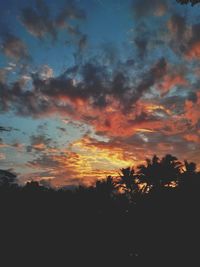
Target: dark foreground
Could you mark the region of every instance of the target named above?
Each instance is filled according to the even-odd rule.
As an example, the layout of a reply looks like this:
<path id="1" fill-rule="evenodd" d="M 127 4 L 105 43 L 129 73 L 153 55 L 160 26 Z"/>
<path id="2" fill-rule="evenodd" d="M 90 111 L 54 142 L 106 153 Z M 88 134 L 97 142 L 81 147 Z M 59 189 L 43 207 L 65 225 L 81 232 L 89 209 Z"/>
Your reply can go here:
<path id="1" fill-rule="evenodd" d="M 87 188 L 81 187 L 74 191 L 61 190 L 57 191 L 45 188 L 34 181 L 21 188 L 15 185 L 10 185 L 4 181 L 0 187 L 0 224 L 1 234 L 0 241 L 1 245 L 0 256 L 0 262 L 6 262 L 2 266 L 55 266 L 190 266 L 200 266 L 200 214 L 199 173 L 191 168 L 180 174 L 183 184 L 179 179 L 179 184 L 174 188 L 154 184 L 148 192 L 136 190 L 134 177 L 135 175 L 126 169 L 121 176 L 118 185 L 123 180 L 126 186 L 123 194 L 115 193 L 113 179 L 109 178 L 104 182 L 98 182 L 95 187 Z M 133 186 L 129 188 L 130 179 L 134 180 Z M 151 167 L 156 163 L 151 162 Z"/>
<path id="2" fill-rule="evenodd" d="M 37 266 L 46 266 L 50 263 L 54 263 L 54 266 L 59 266 L 60 262 L 67 264 L 72 261 L 74 265 L 80 266 L 88 264 L 107 266 L 108 263 L 122 263 L 122 266 L 149 266 L 153 263 L 159 266 L 180 266 L 179 264 L 185 263 L 189 266 L 193 266 L 194 262 L 200 263 L 199 257 L 200 253 L 199 235 L 200 231 L 199 206 L 199 196 L 190 194 L 190 200 L 186 195 L 179 192 L 166 190 L 162 195 L 148 196 L 137 204 L 121 203 L 117 202 L 120 200 L 101 202 L 91 196 L 75 195 L 68 193 L 58 194 L 37 192 L 30 194 L 26 193 L 1 195 L 0 201 L 1 213 L 1 260 L 5 257 L 8 266 L 17 266 L 11 264 L 14 259 L 14 263 L 33 263 Z"/>

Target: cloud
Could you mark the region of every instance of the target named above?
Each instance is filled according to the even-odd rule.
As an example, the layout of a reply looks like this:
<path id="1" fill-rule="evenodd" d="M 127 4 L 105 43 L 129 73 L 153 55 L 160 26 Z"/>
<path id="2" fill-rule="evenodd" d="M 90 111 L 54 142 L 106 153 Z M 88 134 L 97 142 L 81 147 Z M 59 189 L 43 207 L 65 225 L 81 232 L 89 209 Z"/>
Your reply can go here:
<path id="1" fill-rule="evenodd" d="M 162 156 L 170 151 L 170 153 L 177 155 L 182 161 L 186 153 L 190 152 L 191 160 L 197 159 L 197 154 L 191 147 L 193 143 L 200 140 L 194 139 L 192 135 L 186 134 L 182 135 L 175 133 L 172 135 L 167 135 L 163 132 L 157 131 L 144 131 L 144 129 L 138 130 L 133 136 L 118 136 L 112 137 L 106 140 L 100 140 L 99 136 L 93 137 L 88 133 L 79 139 L 72 142 L 70 146 L 59 151 L 52 153 L 36 155 L 35 159 L 28 162 L 28 166 L 37 171 L 32 177 L 38 180 L 47 179 L 50 184 L 57 187 L 61 186 L 82 184 L 89 185 L 93 184 L 98 179 L 104 178 L 108 175 L 116 176 L 119 169 L 126 166 L 136 166 L 144 161 L 144 153 L 146 157 L 150 157 L 157 151 L 158 156 Z"/>
<path id="2" fill-rule="evenodd" d="M 136 37 L 134 41 L 136 46 L 138 50 L 139 56 L 142 60 L 143 59 L 147 52 L 147 47 L 148 43 L 147 39 L 139 37 Z"/>
<path id="3" fill-rule="evenodd" d="M 8 71 L 4 68 L 2 69 L 0 69 L 0 83 L 2 83 L 2 84 L 6 82 L 7 77 L 7 73 Z"/>
<path id="4" fill-rule="evenodd" d="M 65 132 L 66 134 L 67 130 L 67 129 L 63 127 L 58 127 L 56 128 L 62 132 Z"/>
<path id="5" fill-rule="evenodd" d="M 199 0 L 178 0 L 176 1 L 182 4 L 188 4 L 189 3 L 193 6 L 198 3 L 199 3 Z"/>
<path id="6" fill-rule="evenodd" d="M 2 141 L 4 140 L 0 138 L 0 149 L 3 148 L 15 149 L 17 152 L 22 152 L 24 147 L 24 144 L 16 142 L 12 143 L 6 143 Z"/>
<path id="7" fill-rule="evenodd" d="M 32 178 L 38 180 L 42 180 L 47 179 L 54 186 L 78 185 L 79 184 L 91 185 L 99 178 L 104 178 L 110 174 L 116 174 L 116 168 L 122 167 L 126 164 L 127 165 L 132 163 L 128 155 L 130 155 L 129 152 L 124 152 L 122 148 L 119 147 L 115 141 L 108 143 L 98 141 L 86 135 L 79 140 L 75 141 L 71 144 L 69 149 L 65 149 L 52 153 L 48 153 L 36 154 L 35 158 L 27 163 L 27 166 L 33 170 L 33 174 L 28 178 L 26 175 L 26 180 Z"/>
<path id="8" fill-rule="evenodd" d="M 79 1 L 69 1 L 58 10 L 51 10 L 52 5 L 45 1 L 36 1 L 36 5 L 31 5 L 21 11 L 20 21 L 31 35 L 47 43 L 52 40 L 58 42 L 59 46 L 67 40 L 69 45 L 73 44 L 75 66 L 70 67 L 58 74 L 58 68 L 54 69 L 49 65 L 45 64 L 33 70 L 34 66 L 21 67 L 21 62 L 12 63 L 0 70 L 0 113 L 9 112 L 16 116 L 22 116 L 37 119 L 55 119 L 55 123 L 41 124 L 37 129 L 37 134 L 31 135 L 28 144 L 22 144 L 19 140 L 14 140 L 9 144 L 0 140 L 0 147 L 4 150 L 14 149 L 19 152 L 23 150 L 25 155 L 23 160 L 28 160 L 24 170 L 24 179 L 35 179 L 45 184 L 57 186 L 83 183 L 91 184 L 98 178 L 104 178 L 107 174 L 115 175 L 118 168 L 139 163 L 144 159 L 144 155 L 149 157 L 156 152 L 162 156 L 169 152 L 180 157 L 186 155 L 191 156 L 191 160 L 197 159 L 199 151 L 199 100 L 198 75 L 197 71 L 199 54 L 199 24 L 193 25 L 194 18 L 189 19 L 178 9 L 174 11 L 172 3 L 168 14 L 170 1 L 142 1 L 133 2 L 133 29 L 129 31 L 131 35 L 131 45 L 122 46 L 123 52 L 111 43 L 103 43 L 100 48 L 89 51 L 88 43 L 89 37 L 82 32 L 86 18 L 86 13 L 78 6 L 74 4 Z M 15 61 L 28 58 L 28 54 L 26 46 L 20 38 L 13 35 L 6 35 L 2 39 L 1 51 Z M 0 130 L 1 135 L 9 133 L 10 129 L 1 125 Z M 56 133 L 49 132 L 52 126 Z M 33 173 L 27 175 L 28 170 Z M 64 128 L 62 122 L 67 124 Z"/>
<path id="9" fill-rule="evenodd" d="M 167 74 L 164 76 L 162 81 L 158 84 L 158 88 L 161 92 L 162 97 L 163 96 L 169 92 L 172 89 L 177 86 L 184 86 L 188 85 L 188 83 L 186 79 L 182 73 L 177 73 L 175 70 L 175 72 Z"/>
<path id="10" fill-rule="evenodd" d="M 49 10 L 48 6 L 46 5 L 44 1 L 40 0 L 39 0 L 35 2 L 37 3 L 36 4 L 35 8 L 31 7 L 28 7 L 23 9 L 21 14 L 21 18 L 20 18 L 22 23 L 31 34 L 40 39 L 44 38 L 46 34 L 48 34 L 53 38 L 51 39 L 56 39 L 57 34 L 55 28 L 54 24 L 50 17 Z"/>
<path id="11" fill-rule="evenodd" d="M 0 160 L 2 160 L 6 159 L 6 157 L 4 153 L 0 153 Z"/>
<path id="12" fill-rule="evenodd" d="M 193 26 L 192 24 L 191 34 L 191 38 L 189 40 L 187 44 L 187 49 L 185 53 L 187 59 L 191 60 L 195 59 L 199 59 L 200 55 L 200 38 L 198 33 L 199 33 L 200 28 L 200 24 L 194 24 Z"/>
<path id="13" fill-rule="evenodd" d="M 39 74 L 41 79 L 44 80 L 46 80 L 52 78 L 54 74 L 53 71 L 54 70 L 47 65 L 44 65 L 44 67 L 43 65 Z"/>
<path id="14" fill-rule="evenodd" d="M 31 177 L 37 180 L 51 179 L 50 184 L 56 187 L 69 185 L 74 184 L 72 185 L 84 183 L 85 184 L 95 182 L 91 180 L 91 177 L 88 177 L 87 174 L 90 171 L 87 163 L 82 161 L 81 157 L 77 153 L 70 151 L 65 151 L 65 153 L 49 154 L 43 154 L 37 157 L 33 160 L 28 162 L 27 166 L 38 171 Z"/>
<path id="15" fill-rule="evenodd" d="M 185 36 L 187 28 L 186 18 L 178 14 L 173 14 L 170 18 L 167 25 L 168 27 L 168 28 L 173 36 L 177 40 L 182 41 Z"/>
<path id="16" fill-rule="evenodd" d="M 191 44 L 191 46 L 188 50 L 186 54 L 186 57 L 191 60 L 192 59 L 199 59 L 200 57 L 200 41 L 198 42 L 194 42 L 196 43 Z"/>
<path id="17" fill-rule="evenodd" d="M 18 130 L 12 127 L 10 127 L 0 126 L 0 132 L 10 132 L 14 130 L 16 130 L 14 131 Z"/>
<path id="18" fill-rule="evenodd" d="M 173 14 L 169 20 L 167 24 L 170 34 L 171 38 L 169 46 L 174 50 L 174 52 L 184 56 L 187 60 L 192 60 L 199 59 L 200 55 L 200 40 L 199 35 L 200 25 L 199 23 L 190 25 L 190 24 L 185 17 L 178 14 Z"/>
<path id="19" fill-rule="evenodd" d="M 80 38 L 78 42 L 79 53 L 83 51 L 87 46 L 88 42 L 88 36 L 85 34 L 81 34 Z"/>
<path id="20" fill-rule="evenodd" d="M 163 16 L 166 12 L 168 8 L 168 4 L 167 1 L 163 0 L 154 0 L 148 1 L 150 0 L 146 0 L 140 1 L 142 0 L 135 0 L 137 1 L 133 1 L 133 9 L 134 15 L 138 18 L 144 18 L 148 16 Z"/>
<path id="21" fill-rule="evenodd" d="M 200 134 L 199 136 L 200 133 L 189 133 L 185 135 L 184 136 L 185 140 L 191 142 L 200 143 Z"/>
<path id="22" fill-rule="evenodd" d="M 51 138 L 47 137 L 46 136 L 41 134 L 42 135 L 32 135 L 30 138 L 30 144 L 31 145 L 27 146 L 27 152 L 32 152 L 30 151 L 34 150 L 39 152 L 44 151 L 48 148 L 50 148 L 53 142 Z"/>
<path id="23" fill-rule="evenodd" d="M 200 91 L 198 91 L 197 94 L 197 100 L 194 102 L 190 100 L 186 100 L 185 103 L 185 110 L 184 117 L 188 120 L 190 121 L 193 126 L 198 124 L 200 116 L 200 107 L 199 109 L 200 101 Z"/>
<path id="24" fill-rule="evenodd" d="M 74 1 L 68 1 L 68 3 L 58 15 L 56 19 L 56 25 L 62 28 L 62 27 L 66 27 L 68 26 L 67 22 L 71 19 L 82 20 L 86 19 L 86 15 L 83 9 L 79 8 L 75 3 Z"/>
<path id="25" fill-rule="evenodd" d="M 61 10 L 56 16 L 52 16 L 50 10 L 49 6 L 42 0 L 36 0 L 35 7 L 27 7 L 22 9 L 20 19 L 22 23 L 30 34 L 41 40 L 49 36 L 51 37 L 53 41 L 57 40 L 58 35 L 60 30 L 66 29 L 69 35 L 73 36 L 77 36 L 79 38 L 78 45 L 79 49 L 83 49 L 86 44 L 86 39 L 87 39 L 86 35 L 81 32 L 78 25 L 74 26 L 72 22 L 73 20 L 77 21 L 86 19 L 86 15 L 84 11 L 80 8 L 72 1 L 68 1 L 67 5 L 61 9 Z"/>
<path id="26" fill-rule="evenodd" d="M 29 59 L 29 55 L 28 50 L 24 42 L 19 38 L 11 34 L 6 34 L 3 39 L 1 45 L 1 51 L 8 57 L 17 61 L 21 60 L 25 60 Z"/>
<path id="27" fill-rule="evenodd" d="M 32 90 L 27 90 L 21 86 L 19 82 L 14 83 L 11 87 L 2 84 L 1 98 L 3 110 L 5 111 L 11 108 L 19 115 L 37 117 L 46 117 L 58 114 L 62 117 L 68 117 L 73 120 L 92 125 L 97 132 L 105 132 L 109 135 L 130 135 L 134 133 L 138 125 L 143 129 L 145 123 L 148 129 L 158 129 L 162 123 L 157 115 L 153 115 L 154 110 L 150 110 L 145 105 L 138 105 L 143 96 L 166 75 L 167 69 L 167 64 L 165 59 L 161 58 L 145 72 L 134 86 L 133 83 L 127 75 L 126 71 L 129 65 L 120 70 L 116 69 L 111 74 L 107 68 L 98 64 L 87 63 L 76 69 L 76 75 L 79 76 L 79 81 L 75 82 L 76 76 L 71 77 L 71 73 L 67 71 L 56 77 L 52 77 L 52 72 L 50 68 L 45 67 L 45 75 L 41 72 L 32 75 L 32 82 L 33 86 Z M 142 118 L 141 114 L 146 113 L 146 116 Z M 140 115 L 140 122 L 138 119 Z"/>

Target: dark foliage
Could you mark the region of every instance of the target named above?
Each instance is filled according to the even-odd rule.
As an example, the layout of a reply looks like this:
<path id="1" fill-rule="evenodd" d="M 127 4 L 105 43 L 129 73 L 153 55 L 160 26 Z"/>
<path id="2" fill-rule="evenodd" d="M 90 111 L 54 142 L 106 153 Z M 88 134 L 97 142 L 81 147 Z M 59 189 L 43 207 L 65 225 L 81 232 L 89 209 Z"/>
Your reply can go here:
<path id="1" fill-rule="evenodd" d="M 195 163 L 186 161 L 182 164 L 175 156 L 167 155 L 160 160 L 156 155 L 151 159 L 147 159 L 145 164 L 137 167 L 137 169 L 129 168 L 121 169 L 119 176 L 114 178 L 110 176 L 105 180 L 97 181 L 94 187 L 79 187 L 72 191 L 63 189 L 56 190 L 42 186 L 38 182 L 32 181 L 22 187 L 16 185 L 16 176 L 6 171 L 0 171 L 0 199 L 1 253 L 0 262 L 7 262 L 1 266 L 19 266 L 23 264 L 37 266 L 64 266 L 154 266 L 198 266 L 200 262 L 199 256 L 200 252 L 199 242 L 200 208 L 200 176 Z"/>
<path id="2" fill-rule="evenodd" d="M 183 4 L 191 4 L 193 6 L 199 3 L 200 3 L 200 0 L 176 0 L 178 3 Z"/>

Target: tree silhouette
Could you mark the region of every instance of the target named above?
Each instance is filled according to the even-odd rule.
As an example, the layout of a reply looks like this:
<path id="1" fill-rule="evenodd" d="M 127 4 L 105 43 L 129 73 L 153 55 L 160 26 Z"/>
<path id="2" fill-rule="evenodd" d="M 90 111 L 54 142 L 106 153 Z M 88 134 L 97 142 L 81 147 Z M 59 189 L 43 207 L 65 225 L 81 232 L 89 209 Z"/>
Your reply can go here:
<path id="1" fill-rule="evenodd" d="M 10 188 L 8 187 L 16 186 L 17 184 L 17 179 L 16 175 L 6 170 L 0 170 L 0 185 L 1 189 L 2 187 L 6 188 L 4 187 Z"/>
<path id="2" fill-rule="evenodd" d="M 116 265 L 120 262 L 125 266 L 152 266 L 162 266 L 163 262 L 170 266 L 178 262 L 177 266 L 182 265 L 188 260 L 191 266 L 199 265 L 199 248 L 195 243 L 199 241 L 200 231 L 199 207 L 200 199 L 200 173 L 195 163 L 188 161 L 181 162 L 175 157 L 169 154 L 161 158 L 154 156 L 136 169 L 130 167 L 121 169 L 119 176 L 115 177 L 109 176 L 105 179 L 97 181 L 92 187 L 80 186 L 76 189 L 63 188 L 58 190 L 42 187 L 38 181 L 27 182 L 26 185 L 16 187 L 16 176 L 7 171 L 0 171 L 0 202 L 1 218 L 0 222 L 1 234 L 1 243 L 5 249 L 1 254 L 6 256 L 6 260 L 14 258 L 15 263 L 8 266 L 16 265 L 19 256 L 28 255 L 28 260 L 35 259 L 41 264 L 41 260 L 36 255 L 44 255 L 45 266 L 52 262 L 52 257 L 55 256 L 55 261 L 58 266 L 58 258 L 67 263 L 71 260 L 73 266 L 79 265 L 75 262 L 78 254 L 83 265 L 90 263 L 94 264 L 101 261 L 102 265 Z M 12 257 L 15 252 L 18 257 Z M 175 187 L 168 187 L 173 183 Z"/>
<path id="3" fill-rule="evenodd" d="M 131 201 L 134 198 L 135 194 L 139 192 L 140 190 L 139 186 L 139 182 L 135 173 L 135 171 L 133 168 L 129 167 L 125 168 L 123 168 L 120 170 L 121 172 L 119 175 L 117 183 L 117 187 L 127 194 Z"/>
<path id="4" fill-rule="evenodd" d="M 183 4 L 191 4 L 193 6 L 199 3 L 200 3 L 200 0 L 176 0 L 178 3 Z"/>
<path id="5" fill-rule="evenodd" d="M 31 192 L 37 192 L 46 190 L 48 189 L 40 185 L 38 181 L 29 181 L 31 182 L 27 182 L 23 189 L 26 191 Z"/>
<path id="6" fill-rule="evenodd" d="M 169 185 L 172 183 L 177 183 L 178 179 L 180 175 L 181 166 L 182 166 L 181 162 L 175 157 L 169 154 L 162 158 L 161 162 L 161 185 L 164 186 Z"/>
<path id="7" fill-rule="evenodd" d="M 112 176 L 108 176 L 106 179 L 98 180 L 96 182 L 96 191 L 101 194 L 108 197 L 112 196 L 116 188 L 115 189 L 115 184 Z"/>
<path id="8" fill-rule="evenodd" d="M 196 163 L 192 162 L 188 162 L 186 159 L 184 162 L 183 170 L 182 171 L 182 175 L 180 176 L 179 183 L 179 187 L 181 187 L 183 189 L 187 190 L 196 189 L 194 188 L 198 189 L 200 185 L 199 173 L 197 172 L 197 168 Z"/>
<path id="9" fill-rule="evenodd" d="M 192 162 L 189 163 L 187 160 L 184 161 L 186 172 L 190 174 L 194 174 L 196 172 L 197 166 L 196 168 L 196 163 Z"/>
<path id="10" fill-rule="evenodd" d="M 178 158 L 171 156 L 173 155 L 168 154 L 160 160 L 155 154 L 152 159 L 146 159 L 146 165 L 144 164 L 138 166 L 138 172 L 139 178 L 141 182 L 146 184 L 146 190 L 155 189 L 157 189 L 161 187 L 168 186 L 173 182 L 176 183 L 180 174 L 181 163 L 176 159 Z"/>

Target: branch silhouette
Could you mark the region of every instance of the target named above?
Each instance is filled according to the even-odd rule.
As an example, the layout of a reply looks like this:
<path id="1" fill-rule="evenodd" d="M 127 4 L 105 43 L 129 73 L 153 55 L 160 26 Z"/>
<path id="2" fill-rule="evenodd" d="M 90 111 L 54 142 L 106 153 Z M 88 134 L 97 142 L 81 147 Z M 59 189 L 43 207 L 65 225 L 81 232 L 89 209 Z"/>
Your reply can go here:
<path id="1" fill-rule="evenodd" d="M 184 4 L 191 4 L 193 6 L 199 3 L 200 3 L 200 0 L 176 0 L 177 2 L 183 5 Z"/>

